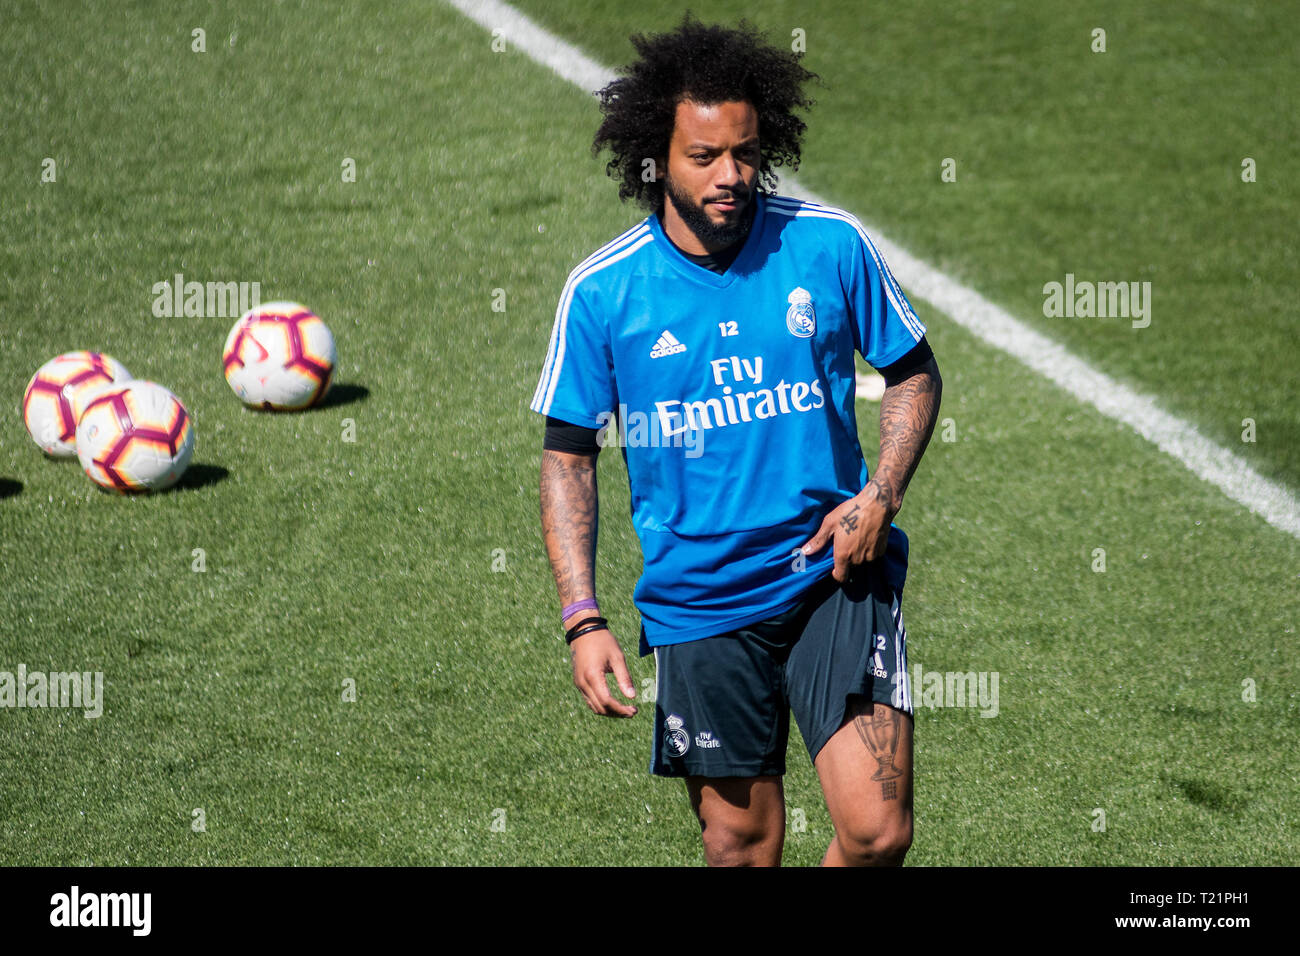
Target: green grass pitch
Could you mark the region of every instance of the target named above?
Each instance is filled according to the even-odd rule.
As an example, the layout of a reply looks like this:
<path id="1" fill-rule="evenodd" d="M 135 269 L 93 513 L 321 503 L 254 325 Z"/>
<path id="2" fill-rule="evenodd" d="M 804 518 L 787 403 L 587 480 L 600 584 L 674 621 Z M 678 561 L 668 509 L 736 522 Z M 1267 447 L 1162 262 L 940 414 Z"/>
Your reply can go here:
<path id="1" fill-rule="evenodd" d="M 103 671 L 105 711 L 97 720 L 71 710 L 0 710 L 0 864 L 697 864 L 703 853 L 681 785 L 648 776 L 651 709 L 618 723 L 592 717 L 573 689 L 538 518 L 539 418 L 527 410 L 567 270 L 636 219 L 587 150 L 598 116 L 590 98 L 443 4 L 370 3 L 348 12 L 305 3 L 90 3 L 66 9 L 15 1 L 0 32 L 0 397 L 0 477 L 14 493 L 0 499 L 0 670 Z M 1296 384 L 1298 119 L 1282 91 L 1297 88 L 1293 3 L 1074 6 L 1068 3 L 841 5 L 770 2 L 711 4 L 708 19 L 750 18 L 777 40 L 805 30 L 808 66 L 820 75 L 800 179 L 1288 485 L 1300 488 L 1300 411 Z M 1300 791 L 1294 754 L 1300 672 L 1295 660 L 1300 545 L 1138 438 L 917 302 L 943 371 L 953 442 L 934 438 L 898 520 L 914 543 L 905 607 L 913 666 L 1001 674 L 997 717 L 966 707 L 917 711 L 915 864 L 1293 864 L 1300 860 Z M 16 412 L 29 375 L 57 352 L 102 349 L 181 396 L 196 426 L 195 479 L 170 494 L 127 500 L 98 492 L 73 463 L 44 461 Z M 246 412 L 221 378 L 220 348 L 233 318 L 155 318 L 151 286 L 178 273 L 196 281 L 260 281 L 263 297 L 304 301 L 332 326 L 339 348 L 339 401 L 300 415 Z M 635 658 L 637 547 L 620 456 L 602 454 L 598 590 L 640 687 L 653 661 Z M 629 33 L 674 26 L 683 3 L 521 2 L 520 9 L 610 66 L 630 60 Z M 1153 282 L 1152 324 L 1044 317 L 1042 285 L 1065 277 Z M 832 832 L 813 770 L 793 740 L 786 801 L 808 824 L 787 834 L 786 863 L 817 863 Z M 875 407 L 859 404 L 861 442 L 875 460 Z M 940 181 L 943 159 L 956 159 L 957 182 Z M 1096 27 L 1107 30 L 1107 52 L 1090 51 Z M 1257 161 L 1257 182 L 1241 181 L 1244 158 Z"/>

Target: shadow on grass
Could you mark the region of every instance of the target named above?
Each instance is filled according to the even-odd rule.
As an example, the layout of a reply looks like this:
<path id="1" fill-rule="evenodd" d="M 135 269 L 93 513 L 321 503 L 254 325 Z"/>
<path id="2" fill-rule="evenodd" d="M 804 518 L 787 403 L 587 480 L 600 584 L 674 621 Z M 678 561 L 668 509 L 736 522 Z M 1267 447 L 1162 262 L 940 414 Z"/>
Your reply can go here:
<path id="1" fill-rule="evenodd" d="M 179 491 L 194 490 L 212 485 L 226 479 L 230 473 L 224 466 L 192 463 L 185 472 L 172 490 Z"/>
<path id="2" fill-rule="evenodd" d="M 23 486 L 22 482 L 11 479 L 0 479 L 0 499 L 13 497 L 21 493 Z"/>
<path id="3" fill-rule="evenodd" d="M 367 400 L 370 394 L 369 389 L 362 385 L 348 384 L 335 384 L 322 400 L 313 408 L 331 408 Z"/>

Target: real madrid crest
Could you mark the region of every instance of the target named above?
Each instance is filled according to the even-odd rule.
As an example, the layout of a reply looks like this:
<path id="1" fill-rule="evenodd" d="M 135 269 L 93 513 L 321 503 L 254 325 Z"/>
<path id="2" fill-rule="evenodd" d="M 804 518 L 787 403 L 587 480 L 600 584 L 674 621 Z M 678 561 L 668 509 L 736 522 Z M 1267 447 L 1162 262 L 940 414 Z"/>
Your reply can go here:
<path id="1" fill-rule="evenodd" d="M 816 329 L 816 317 L 810 293 L 800 287 L 796 287 L 788 296 L 789 307 L 786 314 L 787 327 L 793 335 L 806 338 L 812 336 Z"/>
<path id="2" fill-rule="evenodd" d="M 685 754 L 690 745 L 690 737 L 683 729 L 684 721 L 679 715 L 671 714 L 665 719 L 664 748 L 671 757 L 679 757 Z"/>

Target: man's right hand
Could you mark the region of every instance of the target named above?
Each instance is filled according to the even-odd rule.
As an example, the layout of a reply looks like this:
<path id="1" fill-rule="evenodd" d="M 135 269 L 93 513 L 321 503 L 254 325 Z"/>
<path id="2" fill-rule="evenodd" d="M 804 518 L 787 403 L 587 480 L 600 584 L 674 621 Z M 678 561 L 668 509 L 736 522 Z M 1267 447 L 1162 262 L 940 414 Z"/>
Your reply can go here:
<path id="1" fill-rule="evenodd" d="M 611 693 L 606 678 L 606 674 L 614 674 L 623 695 L 629 699 L 635 698 L 635 689 L 630 677 L 621 648 L 613 634 L 605 628 L 581 635 L 570 646 L 575 687 L 580 690 L 591 710 L 597 715 L 631 717 L 637 713 L 637 708 L 618 701 Z"/>

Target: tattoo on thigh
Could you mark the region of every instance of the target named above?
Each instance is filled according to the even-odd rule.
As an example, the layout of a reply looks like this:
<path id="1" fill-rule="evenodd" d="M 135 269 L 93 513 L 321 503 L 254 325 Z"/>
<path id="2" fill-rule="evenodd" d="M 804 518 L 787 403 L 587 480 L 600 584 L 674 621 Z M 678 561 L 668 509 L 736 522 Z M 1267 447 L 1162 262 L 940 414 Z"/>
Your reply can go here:
<path id="1" fill-rule="evenodd" d="M 897 799 L 897 780 L 903 773 L 893 765 L 901 737 L 902 716 L 897 710 L 880 704 L 865 704 L 872 709 L 867 714 L 859 713 L 854 716 L 853 723 L 864 744 L 876 760 L 878 767 L 871 780 L 882 782 L 882 799 L 887 800 Z"/>

